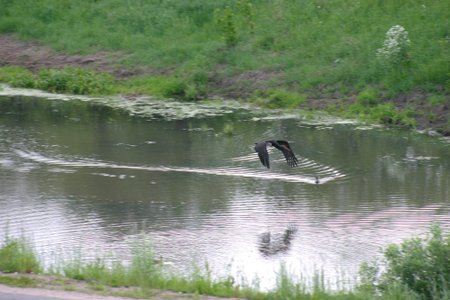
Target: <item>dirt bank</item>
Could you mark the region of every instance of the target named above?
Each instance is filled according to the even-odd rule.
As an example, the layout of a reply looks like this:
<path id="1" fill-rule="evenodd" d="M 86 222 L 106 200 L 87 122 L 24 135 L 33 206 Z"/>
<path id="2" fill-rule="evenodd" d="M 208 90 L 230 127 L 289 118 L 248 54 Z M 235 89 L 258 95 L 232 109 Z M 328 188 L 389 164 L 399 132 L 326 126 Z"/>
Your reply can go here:
<path id="1" fill-rule="evenodd" d="M 22 66 L 34 72 L 38 71 L 45 68 L 57 68 L 72 67 L 89 68 L 101 72 L 107 72 L 113 74 L 117 79 L 122 79 L 138 75 L 155 73 L 155 71 L 149 68 L 141 67 L 130 70 L 123 67 L 119 67 L 113 62 L 123 54 L 108 52 L 105 51 L 90 55 L 68 55 L 56 52 L 35 42 L 19 40 L 12 35 L 0 35 L 0 66 L 6 66 L 11 65 Z"/>
<path id="2" fill-rule="evenodd" d="M 103 52 L 90 55 L 68 55 L 56 52 L 35 42 L 23 41 L 19 40 L 12 35 L 0 35 L 0 66 L 15 65 L 22 66 L 35 72 L 43 68 L 50 68 L 77 67 L 88 68 L 98 71 L 112 73 L 117 79 L 123 79 L 138 75 L 149 74 L 160 74 L 166 72 L 143 66 L 132 69 L 127 69 L 114 63 L 119 58 L 124 55 L 119 53 Z M 419 90 L 400 95 L 393 99 L 382 99 L 387 101 L 391 101 L 400 109 L 414 109 L 418 129 L 429 129 L 434 130 L 444 135 L 450 135 L 450 98 L 438 103 L 430 103 L 428 93 Z M 228 98 L 244 98 L 251 94 L 254 90 L 263 89 L 267 82 L 275 77 L 280 76 L 280 72 L 258 71 L 249 71 L 230 77 L 219 76 L 220 71 L 210 75 L 209 91 L 211 95 L 216 95 Z M 340 96 L 336 95 L 335 97 L 324 99 L 309 99 L 302 108 L 309 109 L 327 109 L 327 107 L 345 106 L 355 100 L 349 97 L 344 102 Z M 243 78 L 247 84 L 242 86 Z"/>

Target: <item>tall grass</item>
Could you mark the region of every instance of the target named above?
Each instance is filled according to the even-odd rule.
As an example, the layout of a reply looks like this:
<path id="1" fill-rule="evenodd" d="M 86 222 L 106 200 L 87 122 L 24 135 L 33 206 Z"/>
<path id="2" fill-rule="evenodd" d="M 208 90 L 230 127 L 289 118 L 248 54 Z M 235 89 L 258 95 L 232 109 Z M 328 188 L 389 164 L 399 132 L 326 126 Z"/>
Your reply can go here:
<path id="1" fill-rule="evenodd" d="M 5 82 L 14 87 L 34 88 L 51 92 L 75 94 L 80 95 L 99 95 L 122 94 L 135 95 L 133 94 L 148 95 L 165 98 L 174 98 L 196 100 L 201 94 L 199 88 L 201 82 L 194 86 L 190 93 L 190 83 L 181 77 L 175 76 L 153 76 L 137 77 L 121 81 L 117 81 L 109 73 L 91 71 L 86 69 L 67 67 L 63 69 L 43 69 L 35 74 L 23 67 L 13 66 L 8 66 L 4 67 L 0 67 L 0 82 Z"/>
<path id="2" fill-rule="evenodd" d="M 202 66 L 202 71 L 210 76 L 225 69 L 227 74 L 234 74 L 254 69 L 282 71 L 283 76 L 276 79 L 275 85 L 311 95 L 319 91 L 322 97 L 339 90 L 345 94 L 339 86 L 348 85 L 350 93 L 372 84 L 393 94 L 418 89 L 442 93 L 449 75 L 448 56 L 448 22 L 450 15 L 446 1 L 429 1 L 423 2 L 410 0 L 364 1 L 337 0 L 323 1 L 265 1 L 249 0 L 175 1 L 139 1 L 125 2 L 117 0 L 84 1 L 20 0 L 0 0 L 0 33 L 15 33 L 23 39 L 36 39 L 57 50 L 72 53 L 93 53 L 100 50 L 122 51 L 129 54 L 120 63 L 130 65 L 142 64 L 158 69 L 174 70 L 192 79 L 198 74 L 198 67 L 192 67 L 199 58 L 207 61 Z M 394 25 L 401 25 L 408 33 L 410 44 L 405 54 L 409 63 L 386 70 L 377 58 L 377 50 L 383 46 L 386 32 Z"/>
<path id="3" fill-rule="evenodd" d="M 4 67 L 0 68 L 0 80 L 8 83 L 16 87 L 34 88 L 52 92 L 67 93 L 82 95 L 88 94 L 92 95 L 109 94 L 113 93 L 113 87 L 114 79 L 110 74 L 94 72 L 86 69 L 78 68 L 50 69 L 43 69 L 37 75 L 22 67 L 10 66 L 12 67 Z"/>
<path id="4" fill-rule="evenodd" d="M 24 238 L 17 239 L 13 239 L 6 237 L 4 245 L 0 249 L 0 271 L 10 273 L 16 272 L 25 273 L 38 273 L 43 269 L 40 265 L 39 261 L 32 247 Z"/>
<path id="5" fill-rule="evenodd" d="M 433 225 L 426 238 L 417 237 L 406 240 L 399 245 L 393 244 L 386 248 L 382 261 L 372 261 L 361 266 L 361 278 L 352 290 L 331 291 L 327 290 L 324 277 L 318 272 L 313 279 L 311 286 L 300 280 L 283 265 L 279 268 L 275 289 L 265 292 L 260 291 L 257 285 L 250 285 L 230 275 L 213 279 L 213 272 L 206 263 L 204 267 L 195 267 L 190 276 L 181 276 L 173 273 L 157 260 L 150 242 L 144 239 L 133 246 L 133 254 L 131 262 L 126 265 L 118 261 L 109 264 L 101 258 L 91 262 L 83 262 L 79 257 L 67 262 L 63 262 L 59 268 L 51 268 L 53 273 L 61 274 L 67 277 L 91 282 L 96 284 L 116 287 L 121 286 L 133 286 L 147 288 L 167 289 L 182 292 L 230 297 L 244 297 L 250 299 L 404 299 L 450 299 L 450 233 L 444 234 L 439 225 Z M 28 272 L 39 273 L 43 270 L 35 253 L 24 238 L 16 239 L 6 238 L 0 249 L 0 272 Z"/>

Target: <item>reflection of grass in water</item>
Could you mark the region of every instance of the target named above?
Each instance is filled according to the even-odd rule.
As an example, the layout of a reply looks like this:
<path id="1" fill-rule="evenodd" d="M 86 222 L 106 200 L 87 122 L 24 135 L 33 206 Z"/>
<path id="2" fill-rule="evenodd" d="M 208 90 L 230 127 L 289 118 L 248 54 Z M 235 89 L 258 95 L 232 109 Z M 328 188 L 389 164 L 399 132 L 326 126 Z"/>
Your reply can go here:
<path id="1" fill-rule="evenodd" d="M 405 241 L 400 245 L 390 245 L 385 252 L 385 271 L 380 273 L 380 263 L 364 264 L 361 268 L 361 281 L 355 284 L 355 289 L 332 292 L 327 290 L 323 274 L 319 272 L 314 276 L 310 285 L 305 284 L 306 280 L 299 279 L 282 264 L 277 275 L 276 288 L 265 293 L 258 290 L 258 283 L 249 284 L 243 279 L 239 280 L 230 274 L 216 279 L 208 264 L 203 267 L 195 267 L 190 276 L 181 276 L 173 273 L 159 261 L 155 259 L 155 254 L 148 240 L 142 239 L 133 246 L 132 262 L 127 266 L 120 262 L 107 263 L 102 259 L 98 259 L 93 262 L 83 263 L 79 257 L 69 262 L 63 262 L 60 269 L 53 268 L 52 272 L 71 278 L 88 281 L 95 290 L 103 291 L 108 287 L 132 286 L 144 288 L 136 296 L 145 297 L 145 289 L 165 289 L 182 292 L 230 297 L 242 297 L 254 299 L 447 299 L 450 294 L 450 234 L 445 235 L 439 226 L 433 225 L 427 238 L 415 238 Z M 42 272 L 42 268 L 35 253 L 24 238 L 16 239 L 6 238 L 0 250 L 0 272 Z M 32 286 L 37 284 L 32 280 L 23 277 L 13 278 L 0 275 L 0 283 L 18 286 Z"/>
<path id="2" fill-rule="evenodd" d="M 235 134 L 235 128 L 233 124 L 231 123 L 225 123 L 222 130 L 222 133 L 226 135 L 227 136 L 231 136 Z"/>

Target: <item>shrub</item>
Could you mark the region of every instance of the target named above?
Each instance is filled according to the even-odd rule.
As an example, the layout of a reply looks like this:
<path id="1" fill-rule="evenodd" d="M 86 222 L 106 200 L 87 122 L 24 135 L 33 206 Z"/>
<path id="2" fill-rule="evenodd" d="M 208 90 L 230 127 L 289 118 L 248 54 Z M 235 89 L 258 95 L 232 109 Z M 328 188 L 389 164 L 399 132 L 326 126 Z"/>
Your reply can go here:
<path id="1" fill-rule="evenodd" d="M 378 291 L 385 295 L 393 291 L 393 287 L 400 287 L 407 288 L 408 290 L 428 299 L 443 299 L 450 295 L 450 234 L 444 235 L 439 225 L 432 225 L 429 233 L 426 238 L 414 238 L 406 240 L 399 245 L 395 244 L 388 246 L 384 253 L 385 265 L 385 272 L 380 272 L 381 268 L 380 263 L 375 261 L 370 264 L 366 263 L 362 265 L 361 270 L 362 285 L 359 287 L 367 290 Z"/>
<path id="2" fill-rule="evenodd" d="M 385 284 L 391 281 L 400 281 L 405 284 L 411 289 L 430 298 L 440 295 L 443 296 L 443 292 L 450 288 L 450 234 L 444 236 L 440 227 L 436 225 L 431 227 L 430 233 L 426 239 L 416 238 L 404 241 L 401 245 L 390 245 L 385 252 L 385 256 L 387 260 L 387 268 L 384 280 Z"/>

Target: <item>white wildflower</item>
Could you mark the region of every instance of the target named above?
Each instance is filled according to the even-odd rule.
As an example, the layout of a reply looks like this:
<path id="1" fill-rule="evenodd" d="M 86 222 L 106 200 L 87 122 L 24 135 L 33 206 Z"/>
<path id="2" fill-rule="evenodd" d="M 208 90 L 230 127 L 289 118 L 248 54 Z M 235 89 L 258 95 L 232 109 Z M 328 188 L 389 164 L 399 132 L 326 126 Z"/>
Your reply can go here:
<path id="1" fill-rule="evenodd" d="M 391 62 L 392 63 L 398 63 L 406 58 L 406 48 L 410 45 L 410 41 L 408 37 L 408 33 L 403 26 L 399 25 L 393 25 L 386 33 L 384 42 L 382 48 L 377 49 L 377 57 L 381 59 L 385 63 Z"/>

